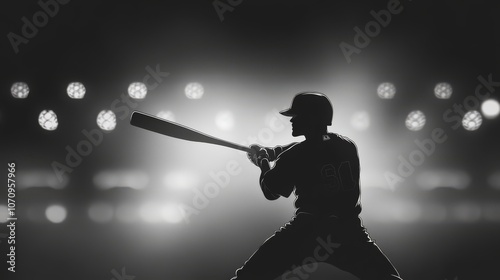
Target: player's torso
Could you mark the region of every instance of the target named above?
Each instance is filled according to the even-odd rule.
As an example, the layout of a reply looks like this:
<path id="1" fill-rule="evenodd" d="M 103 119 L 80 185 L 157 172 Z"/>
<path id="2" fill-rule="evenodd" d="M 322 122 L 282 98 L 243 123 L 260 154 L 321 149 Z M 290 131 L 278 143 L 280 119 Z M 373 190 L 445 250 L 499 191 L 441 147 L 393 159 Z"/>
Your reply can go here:
<path id="1" fill-rule="evenodd" d="M 296 163 L 294 175 L 292 174 L 295 184 L 295 193 L 297 197 L 295 204 L 299 210 L 310 211 L 342 215 L 347 212 L 358 211 L 356 208 L 359 197 L 359 186 L 358 181 L 359 171 L 355 167 L 358 163 L 357 154 L 353 153 L 352 144 L 345 141 L 334 134 L 329 134 L 329 139 L 322 141 L 311 142 L 305 141 L 294 146 L 293 156 Z"/>

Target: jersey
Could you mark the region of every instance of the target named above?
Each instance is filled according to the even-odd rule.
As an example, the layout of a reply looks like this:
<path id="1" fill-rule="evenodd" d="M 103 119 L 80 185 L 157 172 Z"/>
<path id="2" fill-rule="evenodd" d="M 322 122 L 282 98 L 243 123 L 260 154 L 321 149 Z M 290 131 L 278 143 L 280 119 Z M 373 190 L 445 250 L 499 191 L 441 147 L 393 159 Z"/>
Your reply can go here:
<path id="1" fill-rule="evenodd" d="M 294 190 L 296 198 L 295 202 L 296 213 L 304 212 L 319 215 L 332 215 L 342 218 L 356 218 L 361 211 L 359 178 L 360 168 L 357 148 L 353 141 L 346 137 L 333 133 L 329 133 L 316 140 L 308 140 L 288 146 L 277 158 L 274 167 L 264 174 L 262 182 L 273 193 L 287 198 Z"/>

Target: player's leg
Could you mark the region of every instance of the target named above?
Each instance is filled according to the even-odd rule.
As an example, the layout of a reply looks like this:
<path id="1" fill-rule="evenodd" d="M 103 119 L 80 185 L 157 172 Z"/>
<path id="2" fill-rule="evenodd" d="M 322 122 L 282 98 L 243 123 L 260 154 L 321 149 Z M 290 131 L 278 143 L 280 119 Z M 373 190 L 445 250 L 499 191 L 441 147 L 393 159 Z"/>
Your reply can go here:
<path id="1" fill-rule="evenodd" d="M 389 260 L 376 244 L 371 241 L 367 242 L 362 242 L 355 244 L 351 244 L 337 250 L 335 257 L 330 263 L 345 271 L 349 272 L 363 280 L 401 280 L 398 272 Z"/>
<path id="2" fill-rule="evenodd" d="M 241 268 L 236 271 L 236 276 L 231 280 L 272 280 L 280 276 L 287 271 L 292 270 L 294 265 L 298 266 L 301 265 L 303 258 L 302 247 L 302 242 L 310 238 L 313 226 L 310 218 L 300 214 L 288 223 L 262 244 L 259 248 L 245 263 Z"/>
<path id="3" fill-rule="evenodd" d="M 325 221 L 324 225 L 320 229 L 320 236 L 329 236 L 332 232 L 336 233 L 336 239 L 343 245 L 331 251 L 333 252 L 325 262 L 333 265 L 358 277 L 362 280 L 401 280 L 397 271 L 386 256 L 382 252 L 378 246 L 373 242 L 366 230 L 362 225 L 360 218 L 345 220 L 340 220 L 333 218 Z"/>

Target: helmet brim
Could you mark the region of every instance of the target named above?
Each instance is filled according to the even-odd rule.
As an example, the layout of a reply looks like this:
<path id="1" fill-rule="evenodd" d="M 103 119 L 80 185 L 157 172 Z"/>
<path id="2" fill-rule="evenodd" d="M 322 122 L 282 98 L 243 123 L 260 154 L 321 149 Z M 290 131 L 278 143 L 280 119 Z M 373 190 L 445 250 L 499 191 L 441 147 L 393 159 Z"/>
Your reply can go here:
<path id="1" fill-rule="evenodd" d="M 293 111 L 292 108 L 288 108 L 290 109 L 286 109 L 279 112 L 281 114 L 285 116 L 292 117 L 296 116 L 297 115 L 296 112 Z"/>

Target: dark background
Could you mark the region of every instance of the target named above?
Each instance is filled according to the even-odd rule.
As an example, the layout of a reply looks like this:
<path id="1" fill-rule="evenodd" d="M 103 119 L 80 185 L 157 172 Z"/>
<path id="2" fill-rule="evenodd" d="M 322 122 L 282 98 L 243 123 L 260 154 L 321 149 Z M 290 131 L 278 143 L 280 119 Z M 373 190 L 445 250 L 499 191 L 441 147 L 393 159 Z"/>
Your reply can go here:
<path id="1" fill-rule="evenodd" d="M 266 128 L 269 115 L 289 105 L 294 94 L 304 90 L 322 91 L 329 96 L 335 107 L 334 125 L 331 130 L 351 137 L 358 145 L 362 166 L 363 219 L 370 233 L 406 279 L 494 279 L 499 276 L 500 248 L 500 181 L 498 119 L 484 120 L 478 131 L 455 130 L 442 114 L 473 95 L 480 76 L 500 81 L 500 55 L 499 4 L 495 1 L 401 1 L 402 12 L 391 17 L 390 23 L 348 62 L 339 47 L 341 41 L 354 45 L 355 27 L 363 29 L 373 18 L 369 11 L 386 9 L 388 1 L 243 1 L 220 18 L 211 1 L 72 1 L 59 6 L 59 10 L 16 54 L 8 38 L 9 32 L 22 35 L 23 17 L 33 22 L 33 15 L 42 9 L 37 1 L 8 1 L 1 8 L 0 148 L 2 162 L 16 161 L 18 168 L 17 216 L 17 279 L 113 279 L 113 270 L 121 271 L 122 267 L 137 279 L 229 279 L 258 246 L 293 214 L 293 200 L 264 201 L 257 184 L 258 171 L 241 152 L 163 137 L 129 126 L 126 118 L 119 119 L 116 130 L 104 135 L 104 139 L 67 177 L 65 184 L 40 183 L 38 187 L 22 186 L 23 178 L 54 177 L 51 163 L 65 161 L 68 146 L 74 148 L 84 137 L 80 131 L 96 129 L 95 116 L 126 93 L 129 83 L 143 80 L 147 66 L 170 74 L 133 109 L 154 113 L 160 110 L 172 110 L 179 122 L 230 141 L 245 142 Z M 160 223 L 131 218 L 131 223 L 125 223 L 115 218 L 103 223 L 93 222 L 86 213 L 93 202 L 102 202 L 116 210 L 123 203 L 138 208 L 149 201 L 191 204 L 194 188 L 202 189 L 211 181 L 210 172 L 223 171 L 232 159 L 243 169 L 199 214 L 193 215 L 188 223 Z M 416 149 L 414 139 L 428 139 L 435 128 L 443 128 L 447 137 L 414 173 L 395 188 L 388 187 L 383 174 L 397 171 L 400 156 L 406 157 Z M 119 188 L 98 190 L 94 178 L 102 171 L 138 170 L 148 176 L 149 182 L 143 189 Z M 184 170 L 195 178 L 186 190 L 171 189 L 161 179 L 172 171 Z M 424 111 L 428 120 L 425 128 L 414 133 L 405 128 L 404 120 L 409 112 L 416 109 Z M 56 131 L 45 131 L 37 124 L 38 114 L 46 108 L 57 112 L 60 125 Z M 297 141 L 290 136 L 287 118 L 282 118 L 283 129 L 275 132 L 271 140 L 256 142 L 270 146 Z M 356 131 L 349 124 L 350 118 L 357 109 L 367 111 L 371 117 L 369 130 Z M 63 205 L 67 210 L 65 222 L 54 224 L 45 219 L 45 208 L 53 204 Z M 216 112 L 231 110 L 236 124 L 231 130 L 220 130 L 213 121 Z M 88 90 L 83 100 L 70 100 L 65 91 L 69 82 L 81 81 Z M 193 81 L 201 83 L 206 91 L 202 99 L 192 101 L 184 96 L 184 86 Z M 383 100 L 377 97 L 376 87 L 387 80 L 398 87 L 395 99 Z M 453 96 L 447 100 L 437 100 L 432 92 L 436 83 L 445 81 L 453 85 Z M 10 93 L 12 83 L 25 81 L 31 89 L 27 99 L 14 99 Z M 340 279 L 352 277 L 328 266 L 321 266 L 309 279 L 322 279 L 323 274 Z M 4 274 L 7 245 L 4 239 L 0 239 L 2 270 Z M 424 184 L 430 173 L 438 176 L 437 187 Z M 0 192 L 2 211 L 6 210 L 6 190 Z M 500 87 L 490 96 L 498 101 Z M 1 174 L 3 182 L 7 174 L 5 169 Z"/>

